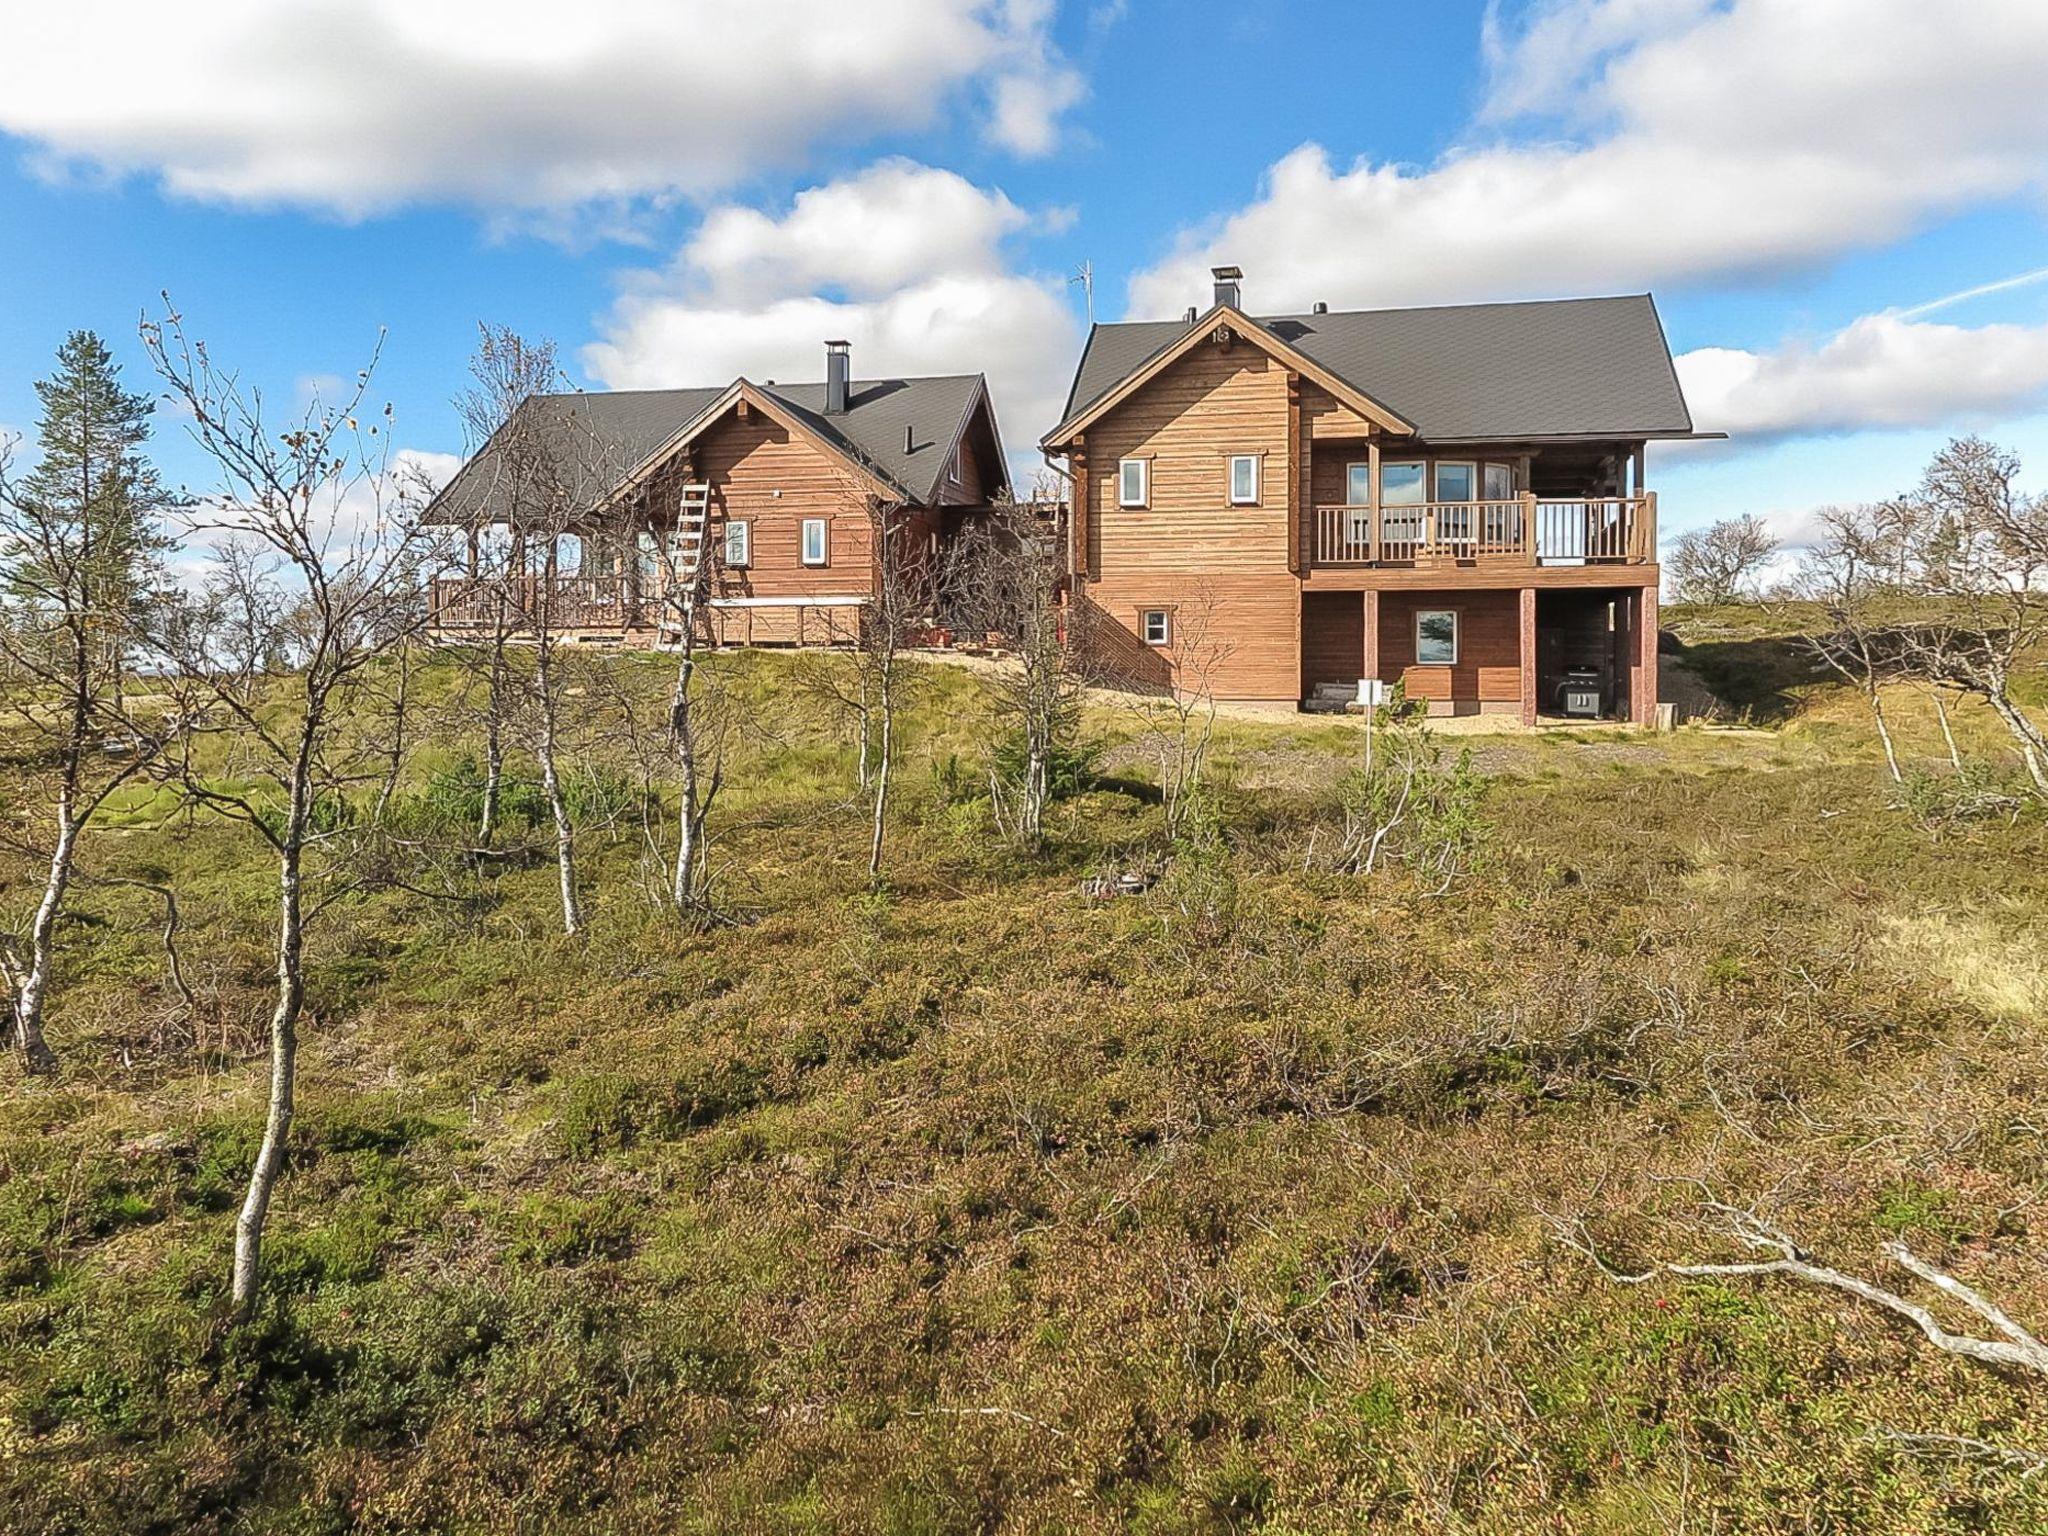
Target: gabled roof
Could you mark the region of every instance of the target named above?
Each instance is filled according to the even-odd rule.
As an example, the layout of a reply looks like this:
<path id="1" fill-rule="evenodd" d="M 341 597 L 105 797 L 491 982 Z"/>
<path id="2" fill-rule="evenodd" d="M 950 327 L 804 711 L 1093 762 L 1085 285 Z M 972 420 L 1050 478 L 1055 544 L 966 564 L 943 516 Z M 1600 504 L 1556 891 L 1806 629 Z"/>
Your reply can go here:
<path id="1" fill-rule="evenodd" d="M 1171 339 L 1147 353 L 1141 360 L 1078 408 L 1070 408 L 1062 423 L 1042 441 L 1046 445 L 1063 442 L 1209 337 L 1227 332 L 1243 339 L 1314 380 L 1366 418 L 1391 431 L 1406 434 L 1412 431 L 1412 424 L 1292 344 L 1292 340 L 1229 305 L 1218 305 L 1191 323 L 1180 325 Z"/>
<path id="2" fill-rule="evenodd" d="M 577 504 L 596 506 L 711 421 L 745 388 L 908 504 L 931 505 L 950 459 L 987 392 L 982 375 L 852 381 L 844 414 L 826 415 L 824 384 L 750 384 L 743 379 L 725 387 L 535 395 L 520 407 L 518 419 L 533 425 L 567 482 L 566 489 Z M 484 522 L 503 515 L 508 497 L 493 441 L 470 460 L 438 495 L 429 515 L 452 523 Z M 1007 479 L 998 453 L 997 476 Z"/>
<path id="3" fill-rule="evenodd" d="M 1694 433 L 1654 303 L 1648 295 L 1291 315 L 1260 318 L 1254 323 L 1413 425 L 1418 438 L 1434 441 L 1688 436 Z M 1204 317 L 1190 325 L 1182 321 L 1112 324 L 1093 327 L 1073 383 L 1065 416 L 1071 423 L 1212 318 Z"/>

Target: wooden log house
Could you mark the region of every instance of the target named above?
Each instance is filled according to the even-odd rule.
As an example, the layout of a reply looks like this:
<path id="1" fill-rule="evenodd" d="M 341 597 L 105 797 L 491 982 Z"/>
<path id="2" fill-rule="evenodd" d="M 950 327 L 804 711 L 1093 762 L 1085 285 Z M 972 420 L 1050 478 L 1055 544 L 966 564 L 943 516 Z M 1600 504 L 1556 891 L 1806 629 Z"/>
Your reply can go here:
<path id="1" fill-rule="evenodd" d="M 992 405 L 983 376 L 852 379 L 848 343 L 827 342 L 825 382 L 793 385 L 736 380 L 724 387 L 544 395 L 529 399 L 435 499 L 428 516 L 464 531 L 465 557 L 432 584 L 430 632 L 442 640 L 470 639 L 502 623 L 519 632 L 539 614 L 559 637 L 575 643 L 648 646 L 670 641 L 680 604 L 669 600 L 671 584 L 693 574 L 701 551 L 711 559 L 709 600 L 697 610 L 700 638 L 723 645 L 830 645 L 854 640 L 879 582 L 876 531 L 884 523 L 929 555 L 1010 484 Z"/>
<path id="2" fill-rule="evenodd" d="M 1240 271 L 1218 267 L 1212 305 L 1176 320 L 1093 326 L 1061 422 L 1039 446 L 1065 462 L 1074 486 L 1070 531 L 1076 602 L 1087 604 L 1102 662 L 1140 685 L 1204 688 L 1220 698 L 1337 704 L 1381 698 L 1396 684 L 1435 713 L 1594 715 L 1650 722 L 1657 698 L 1657 500 L 1643 474 L 1647 442 L 1719 435 L 1695 433 L 1649 296 L 1291 315 L 1253 319 L 1240 304 Z"/>

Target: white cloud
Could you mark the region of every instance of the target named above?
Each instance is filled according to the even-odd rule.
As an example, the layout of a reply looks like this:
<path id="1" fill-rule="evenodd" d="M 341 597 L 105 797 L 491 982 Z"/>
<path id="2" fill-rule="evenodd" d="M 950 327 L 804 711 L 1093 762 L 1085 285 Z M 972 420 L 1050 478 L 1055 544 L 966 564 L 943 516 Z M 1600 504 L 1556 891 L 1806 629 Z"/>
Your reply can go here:
<path id="1" fill-rule="evenodd" d="M 821 140 L 862 139 L 928 125 L 962 92 L 986 98 L 991 137 L 1022 153 L 1051 149 L 1060 115 L 1081 89 L 1049 38 L 1050 0 L 756 0 L 590 0 L 569 9 L 535 0 L 211 0 L 190 6 L 151 0 L 77 0 L 11 15 L 0 63 L 0 130 L 30 140 L 51 172 L 80 164 L 115 173 L 154 173 L 175 194 L 235 203 L 304 205 L 357 217 L 410 201 L 446 200 L 498 210 L 541 211 L 714 191 L 767 167 L 793 164 Z"/>
<path id="2" fill-rule="evenodd" d="M 1044 226 L 996 190 L 979 188 L 951 172 L 890 160 L 858 175 L 803 192 L 780 217 L 738 208 L 714 208 L 672 269 L 632 280 L 582 358 L 591 374 L 613 389 L 722 384 L 737 375 L 794 382 L 821 378 L 823 340 L 844 337 L 852 343 L 855 377 L 986 372 L 1015 473 L 1028 476 L 1036 434 L 1056 418 L 1080 337 L 1060 280 L 1018 272 L 1005 260 L 1004 240 Z"/>
<path id="3" fill-rule="evenodd" d="M 1009 64 L 991 85 L 988 136 L 997 144 L 1025 157 L 1042 157 L 1058 144 L 1060 118 L 1085 97 L 1086 87 L 1081 75 L 1063 62 L 1050 41 L 1049 28 L 1054 8 L 1052 0 L 1004 0 L 1003 10 L 1007 33 L 1013 40 Z"/>
<path id="4" fill-rule="evenodd" d="M 1493 95 L 1467 139 L 1427 169 L 1363 160 L 1339 165 L 1322 145 L 1304 144 L 1273 165 L 1253 203 L 1181 238 L 1173 254 L 1132 281 L 1133 313 L 1162 316 L 1205 297 L 1207 266 L 1229 260 L 1248 268 L 1247 296 L 1261 310 L 1297 309 L 1316 299 L 1362 306 L 1537 296 L 1762 276 L 1891 242 L 1953 211 L 2038 190 L 2048 183 L 2048 6 L 2037 0 L 1974 0 L 1965 10 L 1905 0 L 1552 0 L 1512 34 L 1495 19 L 1488 29 Z"/>
<path id="5" fill-rule="evenodd" d="M 1693 418 L 1703 429 L 1727 430 L 1741 445 L 1812 433 L 1979 425 L 2025 414 L 2048 405 L 2048 325 L 1997 324 L 1963 327 L 1910 318 L 1907 311 L 1867 315 L 1818 342 L 1791 340 L 1768 352 L 1704 347 L 1675 359 Z"/>

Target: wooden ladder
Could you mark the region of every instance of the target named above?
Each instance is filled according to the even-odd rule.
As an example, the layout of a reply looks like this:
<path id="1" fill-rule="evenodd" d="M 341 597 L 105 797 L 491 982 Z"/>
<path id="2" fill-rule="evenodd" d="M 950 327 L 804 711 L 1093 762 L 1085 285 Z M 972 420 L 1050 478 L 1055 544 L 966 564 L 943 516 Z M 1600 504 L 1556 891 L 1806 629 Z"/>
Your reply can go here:
<path id="1" fill-rule="evenodd" d="M 680 608 L 666 596 L 661 607 L 661 640 L 667 644 L 680 640 L 682 627 L 696 624 L 698 606 L 706 594 L 704 545 L 708 532 L 710 485 L 704 482 L 689 482 L 682 485 L 672 551 L 675 577 L 681 586 Z"/>

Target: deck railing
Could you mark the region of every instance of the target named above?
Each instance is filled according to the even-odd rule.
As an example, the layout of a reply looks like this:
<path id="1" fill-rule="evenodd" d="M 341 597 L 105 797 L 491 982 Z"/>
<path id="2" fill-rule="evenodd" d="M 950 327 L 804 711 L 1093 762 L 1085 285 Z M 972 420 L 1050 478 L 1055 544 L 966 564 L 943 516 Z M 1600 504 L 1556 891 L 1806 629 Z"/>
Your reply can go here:
<path id="1" fill-rule="evenodd" d="M 529 631 L 543 624 L 554 630 L 627 627 L 643 622 L 643 614 L 651 615 L 657 604 L 638 593 L 635 584 L 620 576 L 522 576 L 492 581 L 454 574 L 435 577 L 430 592 L 430 625 L 443 629 L 489 627 L 502 623 L 509 630 Z"/>
<path id="2" fill-rule="evenodd" d="M 1384 506 L 1326 505 L 1313 508 L 1312 558 L 1316 565 L 1396 565 L 1426 563 L 1512 563 L 1565 565 L 1599 563 L 1646 563 L 1655 557 L 1655 493 L 1629 497 L 1543 498 L 1530 495 L 1507 499 Z"/>

